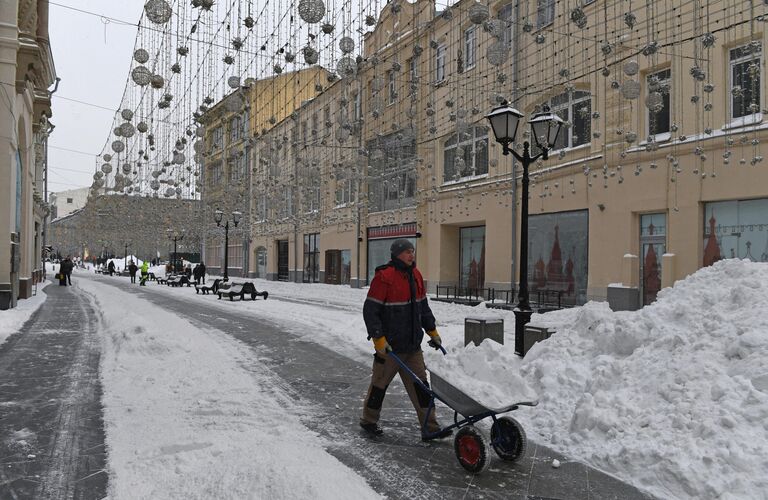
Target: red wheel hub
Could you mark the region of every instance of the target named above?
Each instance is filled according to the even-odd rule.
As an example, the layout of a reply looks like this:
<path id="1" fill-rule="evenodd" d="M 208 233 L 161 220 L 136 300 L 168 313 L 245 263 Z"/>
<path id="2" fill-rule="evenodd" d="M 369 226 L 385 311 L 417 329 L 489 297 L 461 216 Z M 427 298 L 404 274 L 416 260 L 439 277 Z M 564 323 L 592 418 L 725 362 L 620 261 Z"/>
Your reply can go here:
<path id="1" fill-rule="evenodd" d="M 473 465 L 477 464 L 480 460 L 481 454 L 480 446 L 474 438 L 470 436 L 462 436 L 459 440 L 459 451 L 461 460 L 468 464 Z"/>

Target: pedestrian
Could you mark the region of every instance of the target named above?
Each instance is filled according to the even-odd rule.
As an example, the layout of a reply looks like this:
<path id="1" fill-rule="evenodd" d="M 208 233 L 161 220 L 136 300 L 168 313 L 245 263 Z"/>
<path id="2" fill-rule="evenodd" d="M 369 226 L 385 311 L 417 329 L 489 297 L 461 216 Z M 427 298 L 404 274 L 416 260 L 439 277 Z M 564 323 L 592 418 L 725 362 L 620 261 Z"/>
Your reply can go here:
<path id="1" fill-rule="evenodd" d="M 138 270 L 138 266 L 135 264 L 133 260 L 132 259 L 129 263 L 128 267 L 129 275 L 130 275 L 131 283 L 136 283 L 136 274 Z"/>
<path id="2" fill-rule="evenodd" d="M 173 268 L 170 262 L 168 263 L 167 263 L 165 267 L 166 277 L 173 273 Z"/>
<path id="3" fill-rule="evenodd" d="M 202 284 L 205 284 L 206 266 L 201 262 L 197 267 L 197 269 L 199 269 L 200 280 Z"/>
<path id="4" fill-rule="evenodd" d="M 74 265 L 69 255 L 62 261 L 60 268 L 60 273 L 63 274 L 65 282 L 65 287 L 67 284 L 71 286 L 71 274 L 73 270 Z"/>
<path id="5" fill-rule="evenodd" d="M 430 336 L 429 346 L 440 349 L 441 339 L 436 329 L 434 316 L 428 303 L 422 276 L 415 264 L 415 248 L 408 239 L 396 239 L 390 247 L 391 261 L 377 268 L 363 307 L 363 314 L 369 339 L 373 340 L 375 349 L 371 382 L 364 402 L 360 425 L 369 435 L 381 435 L 383 431 L 378 423 L 384 397 L 390 383 L 398 372 L 417 414 L 424 441 L 446 437 L 452 434 L 451 429 L 441 430 L 433 410 L 427 414 L 430 403 L 429 394 L 399 369 L 399 365 L 388 353 L 393 352 L 428 386 L 421 344 L 424 330 Z"/>
<path id="6" fill-rule="evenodd" d="M 108 271 L 110 276 L 112 276 L 115 271 L 115 265 L 113 261 L 111 259 L 108 264 Z"/>
<path id="7" fill-rule="evenodd" d="M 200 265 L 196 265 L 192 272 L 195 284 L 195 285 L 199 285 L 200 283 Z"/>
<path id="8" fill-rule="evenodd" d="M 149 276 L 148 277 L 148 272 L 149 266 L 147 261 L 143 261 L 141 268 L 141 271 L 140 286 L 146 286 L 146 282 Z"/>
<path id="9" fill-rule="evenodd" d="M 191 279 L 192 277 L 192 268 L 190 263 L 187 263 L 187 264 L 184 270 L 184 274 L 186 275 L 188 279 Z"/>

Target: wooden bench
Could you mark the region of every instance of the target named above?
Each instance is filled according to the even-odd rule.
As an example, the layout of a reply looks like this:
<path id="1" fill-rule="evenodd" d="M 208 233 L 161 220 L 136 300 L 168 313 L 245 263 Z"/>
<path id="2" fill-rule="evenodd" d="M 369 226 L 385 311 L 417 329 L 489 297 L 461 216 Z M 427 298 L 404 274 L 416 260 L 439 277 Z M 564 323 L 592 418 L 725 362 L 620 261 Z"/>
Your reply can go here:
<path id="1" fill-rule="evenodd" d="M 196 294 L 201 292 L 205 295 L 210 292 L 216 294 L 222 280 L 220 279 L 215 279 L 212 284 L 208 285 L 203 285 L 195 284 Z"/>
<path id="2" fill-rule="evenodd" d="M 167 277 L 165 278 L 156 277 L 155 281 L 159 284 L 162 285 L 167 283 L 168 279 Z"/>
<path id="3" fill-rule="evenodd" d="M 231 302 L 235 296 L 239 296 L 241 300 L 245 300 L 246 295 L 250 295 L 251 300 L 255 300 L 257 296 L 261 296 L 266 300 L 269 294 L 265 291 L 261 292 L 257 291 L 254 284 L 251 282 L 232 282 L 228 283 L 223 283 L 219 284 L 218 290 L 215 292 L 220 300 L 224 296 L 228 296 Z"/>

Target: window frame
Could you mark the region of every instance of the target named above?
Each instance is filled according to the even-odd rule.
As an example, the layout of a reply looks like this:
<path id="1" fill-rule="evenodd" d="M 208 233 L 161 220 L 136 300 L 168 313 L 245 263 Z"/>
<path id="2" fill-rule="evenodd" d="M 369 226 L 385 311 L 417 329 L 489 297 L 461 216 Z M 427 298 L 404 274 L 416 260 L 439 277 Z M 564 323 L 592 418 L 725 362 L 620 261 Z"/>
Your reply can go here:
<path id="1" fill-rule="evenodd" d="M 472 26 L 464 31 L 464 72 L 471 70 L 477 66 L 477 26 Z"/>
<path id="2" fill-rule="evenodd" d="M 544 28 L 553 24 L 556 16 L 556 0 L 537 0 L 536 19 L 536 29 L 539 30 Z M 543 17 L 543 13 L 549 16 L 547 17 Z"/>
<path id="3" fill-rule="evenodd" d="M 458 141 L 458 134 L 451 134 L 445 141 L 443 148 L 443 162 L 442 185 L 447 185 L 488 176 L 490 166 L 489 149 L 490 144 L 489 139 L 490 130 L 486 126 L 476 125 L 472 127 L 472 137 L 462 141 Z M 473 164 L 469 168 L 470 172 L 474 171 L 474 174 L 464 175 L 458 177 L 446 178 L 446 161 L 447 151 L 451 150 L 455 150 L 460 147 L 465 148 L 471 146 L 471 156 Z M 485 147 L 486 151 L 485 160 L 485 171 L 481 173 L 477 173 L 477 152 L 478 148 L 477 143 L 485 140 Z M 483 135 L 478 135 L 478 129 L 484 130 Z M 455 165 L 455 160 L 456 156 L 454 152 L 454 164 L 453 169 L 456 170 Z"/>
<path id="4" fill-rule="evenodd" d="M 651 110 L 646 107 L 645 120 L 646 137 L 653 137 L 656 142 L 668 140 L 671 136 L 672 114 L 672 91 L 671 93 L 672 78 L 671 67 L 651 71 L 646 74 L 645 82 L 646 88 L 646 99 L 649 94 L 649 88 L 650 86 L 649 79 L 654 76 L 664 73 L 668 73 L 667 78 L 658 80 L 660 84 L 667 84 L 667 89 L 666 96 L 669 118 L 666 131 L 651 134 Z"/>
<path id="5" fill-rule="evenodd" d="M 397 98 L 395 71 L 391 69 L 386 72 L 387 86 L 387 106 L 391 106 L 396 102 Z"/>
<path id="6" fill-rule="evenodd" d="M 435 71 L 435 85 L 440 84 L 446 80 L 446 69 L 447 51 L 447 47 L 445 44 L 441 44 L 436 48 L 435 55 L 435 62 L 436 66 Z"/>
<path id="7" fill-rule="evenodd" d="M 737 123 L 741 123 L 745 124 L 757 122 L 762 118 L 761 109 L 761 102 L 763 97 L 760 92 L 763 72 L 762 61 L 763 48 L 761 43 L 757 54 L 751 53 L 739 57 L 733 58 L 733 52 L 750 46 L 751 42 L 728 48 L 728 93 L 729 97 L 728 108 L 729 106 L 728 117 L 732 124 Z M 750 113 L 748 109 L 749 103 L 744 103 L 742 106 L 747 113 L 739 116 L 735 116 L 735 108 L 734 101 L 736 98 L 732 92 L 735 86 L 734 75 L 734 70 L 736 66 L 751 62 L 756 60 L 759 70 L 757 77 L 757 84 L 751 87 L 757 90 L 758 97 L 757 102 L 758 110 Z"/>
<path id="8" fill-rule="evenodd" d="M 556 114 L 563 109 L 568 109 L 568 120 L 572 123 L 572 127 L 563 127 L 560 132 L 562 134 L 564 130 L 568 138 L 566 145 L 560 148 L 553 148 L 550 153 L 562 150 L 567 150 L 584 147 L 590 147 L 592 136 L 591 138 L 592 128 L 591 124 L 592 104 L 591 102 L 592 98 L 591 92 L 586 90 L 577 90 L 573 93 L 564 92 L 551 97 L 546 102 L 550 107 L 551 112 Z M 575 130 L 575 126 L 573 123 L 573 118 L 575 115 L 575 106 L 588 101 L 590 108 L 589 115 L 585 120 L 589 125 L 590 129 L 587 135 L 586 141 L 577 145 L 573 145 L 573 130 Z M 553 104 L 553 100 L 564 95 L 568 95 L 567 102 L 558 105 Z M 574 99 L 573 95 L 577 92 L 583 92 L 587 95 Z"/>

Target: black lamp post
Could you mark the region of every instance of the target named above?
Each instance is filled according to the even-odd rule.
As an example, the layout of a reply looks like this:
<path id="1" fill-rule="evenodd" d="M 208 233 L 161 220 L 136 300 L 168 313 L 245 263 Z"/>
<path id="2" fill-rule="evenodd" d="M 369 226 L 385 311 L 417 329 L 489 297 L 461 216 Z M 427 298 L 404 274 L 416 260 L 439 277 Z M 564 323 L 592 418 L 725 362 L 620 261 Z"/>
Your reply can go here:
<path id="1" fill-rule="evenodd" d="M 223 281 L 228 281 L 228 241 L 229 219 L 227 218 L 223 226 L 225 231 L 224 260 L 224 266 Z M 218 227 L 222 227 L 222 222 L 224 214 L 222 211 L 217 209 L 214 214 L 214 219 Z M 232 217 L 232 222 L 236 228 L 241 219 L 242 213 L 238 211 L 234 211 L 231 213 Z"/>
<path id="2" fill-rule="evenodd" d="M 167 231 L 168 238 L 174 242 L 174 249 L 172 263 L 172 267 L 174 275 L 177 271 L 177 242 L 183 240 L 183 233 L 178 233 L 171 231 L 169 228 Z"/>
<path id="3" fill-rule="evenodd" d="M 487 115 L 496 139 L 503 147 L 503 155 L 511 154 L 522 163 L 523 169 L 521 205 L 521 228 L 519 268 L 520 277 L 519 281 L 518 304 L 514 310 L 515 318 L 515 353 L 522 356 L 524 351 L 523 336 L 525 326 L 530 320 L 532 313 L 529 301 L 528 284 L 528 207 L 529 185 L 529 166 L 539 158 L 547 159 L 549 151 L 553 148 L 564 121 L 557 115 L 549 112 L 548 108 L 537 114 L 529 121 L 534 139 L 541 152 L 532 157 L 530 153 L 530 145 L 528 141 L 524 142 L 522 156 L 512 148 L 521 118 L 525 116 L 505 102 Z"/>
<path id="4" fill-rule="evenodd" d="M 128 245 L 127 241 L 124 245 L 125 249 L 124 256 L 124 270 L 127 269 L 127 253 Z"/>

